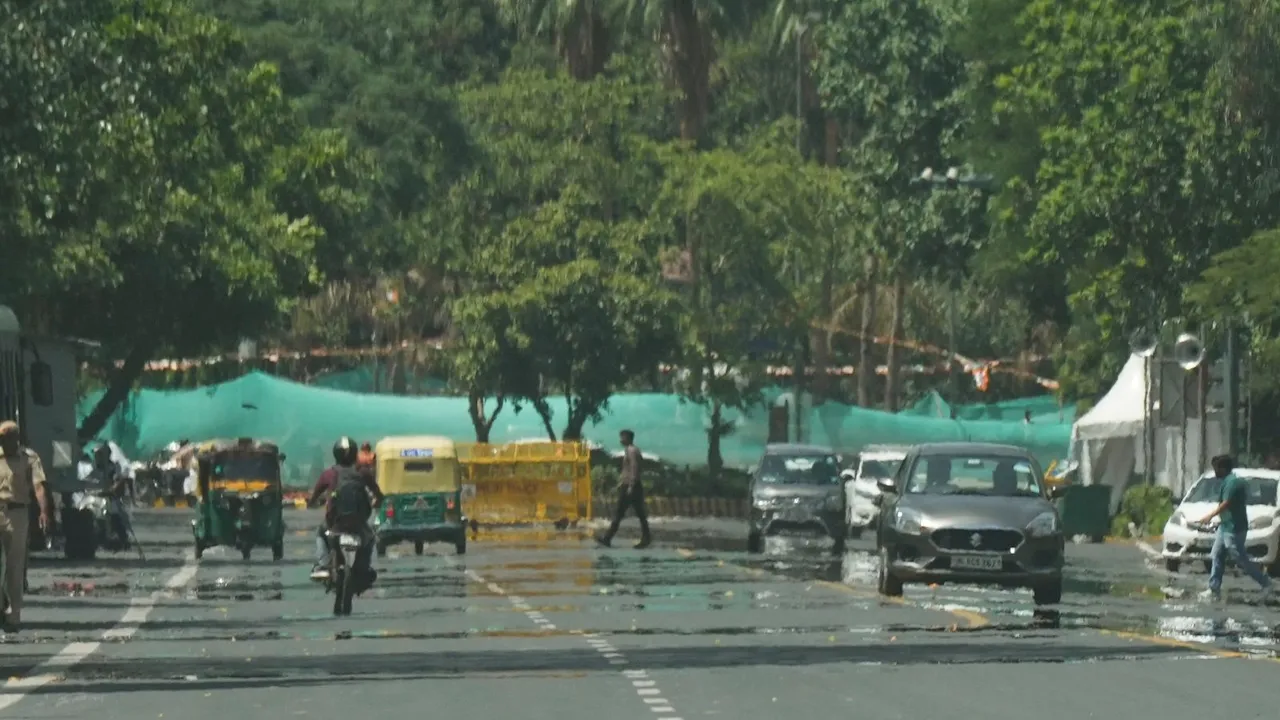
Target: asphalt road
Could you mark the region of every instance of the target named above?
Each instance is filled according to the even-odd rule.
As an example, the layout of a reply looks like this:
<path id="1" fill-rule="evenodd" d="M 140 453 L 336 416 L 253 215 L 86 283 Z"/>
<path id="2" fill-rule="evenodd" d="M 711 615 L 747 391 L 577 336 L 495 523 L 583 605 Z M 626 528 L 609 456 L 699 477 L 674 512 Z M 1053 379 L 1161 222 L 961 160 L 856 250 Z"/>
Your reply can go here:
<path id="1" fill-rule="evenodd" d="M 351 618 L 333 619 L 330 598 L 308 580 L 315 514 L 290 511 L 286 559 L 274 564 L 265 549 L 247 563 L 218 548 L 197 564 L 190 556 L 189 511 L 141 511 L 136 520 L 148 561 L 122 553 L 85 566 L 42 556 L 33 567 L 25 630 L 0 640 L 0 717 L 211 720 L 238 716 L 331 718 L 444 716 L 478 718 L 754 718 L 859 716 L 881 718 L 1046 717 L 1271 718 L 1277 714 L 1280 606 L 1260 607 L 1247 578 L 1229 578 L 1229 604 L 1211 607 L 1194 599 L 1204 573 L 1170 576 L 1127 545 L 1073 545 L 1065 602 L 1050 611 L 1035 611 L 1029 593 L 961 587 L 908 587 L 904 602 L 888 602 L 874 594 L 875 562 L 868 542 L 856 542 L 837 557 L 825 541 L 771 538 L 763 555 L 745 555 L 743 525 L 719 521 L 658 523 L 654 547 L 636 552 L 624 531 L 612 549 L 598 549 L 584 532 L 483 532 L 459 558 L 448 545 L 430 546 L 421 558 L 402 545 L 381 561 L 378 587 L 357 600 Z"/>

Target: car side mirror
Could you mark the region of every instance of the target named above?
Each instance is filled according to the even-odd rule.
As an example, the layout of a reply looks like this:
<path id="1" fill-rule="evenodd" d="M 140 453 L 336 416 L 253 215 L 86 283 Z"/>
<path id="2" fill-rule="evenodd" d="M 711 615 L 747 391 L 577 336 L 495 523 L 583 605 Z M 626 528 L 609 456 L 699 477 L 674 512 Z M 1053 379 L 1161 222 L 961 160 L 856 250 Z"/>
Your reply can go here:
<path id="1" fill-rule="evenodd" d="M 1048 490 L 1048 497 L 1053 500 L 1059 499 L 1065 496 L 1067 492 L 1067 486 L 1063 485 L 1051 485 Z"/>
<path id="2" fill-rule="evenodd" d="M 896 485 L 893 479 L 889 478 L 878 478 L 876 484 L 877 488 L 883 493 L 896 493 Z"/>

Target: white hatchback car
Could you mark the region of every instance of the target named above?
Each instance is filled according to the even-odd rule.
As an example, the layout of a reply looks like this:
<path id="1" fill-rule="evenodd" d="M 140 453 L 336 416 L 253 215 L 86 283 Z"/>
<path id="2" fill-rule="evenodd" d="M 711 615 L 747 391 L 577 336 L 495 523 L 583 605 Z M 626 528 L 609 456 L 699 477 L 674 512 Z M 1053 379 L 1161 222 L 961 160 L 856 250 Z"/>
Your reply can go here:
<path id="1" fill-rule="evenodd" d="M 1202 526 L 1196 522 L 1218 505 L 1221 480 L 1208 472 L 1193 484 L 1165 526 L 1162 539 L 1162 554 L 1168 571 L 1177 572 L 1182 561 L 1201 561 L 1208 567 L 1217 525 L 1217 519 L 1209 526 Z M 1280 509 L 1277 502 L 1277 489 L 1280 484 L 1280 471 L 1256 468 L 1236 468 L 1235 473 L 1247 482 L 1249 491 L 1248 506 L 1249 527 L 1247 533 L 1246 550 L 1250 557 L 1274 577 L 1280 577 Z"/>
<path id="2" fill-rule="evenodd" d="M 879 509 L 875 503 L 881 492 L 877 485 L 877 479 L 893 477 L 907 453 L 907 448 L 896 446 L 868 446 L 859 455 L 857 466 L 842 473 L 845 491 L 845 526 L 846 538 L 858 539 L 864 530 L 870 527 L 878 515 Z"/>

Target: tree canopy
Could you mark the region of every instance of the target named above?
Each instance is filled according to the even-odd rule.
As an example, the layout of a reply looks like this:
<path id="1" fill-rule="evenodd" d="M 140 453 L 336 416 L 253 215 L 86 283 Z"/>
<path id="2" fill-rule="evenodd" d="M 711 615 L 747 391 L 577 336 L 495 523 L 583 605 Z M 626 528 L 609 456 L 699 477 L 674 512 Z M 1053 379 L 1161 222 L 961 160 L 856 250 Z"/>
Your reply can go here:
<path id="1" fill-rule="evenodd" d="M 756 404 L 762 387 L 779 382 L 890 410 L 935 388 L 957 403 L 984 396 L 956 375 L 999 361 L 1020 371 L 997 375 L 985 398 L 1042 392 L 1029 377 L 1056 378 L 1068 399 L 1093 397 L 1110 386 L 1135 329 L 1225 321 L 1248 328 L 1251 351 L 1280 359 L 1273 270 L 1280 266 L 1280 92 L 1276 88 L 1280 14 L 1273 0 L 1055 0 L 666 1 L 431 0 L 409 4 L 340 0 L 51 0 L 39 4 L 0 0 L 0 194 L 0 298 L 40 332 L 98 339 L 112 390 L 81 430 L 91 437 L 157 354 L 225 353 L 243 338 L 303 350 L 325 343 L 413 358 L 438 345 L 454 391 L 469 396 L 477 437 L 486 438 L 498 413 L 533 409 L 552 437 L 576 438 L 622 389 L 673 389 L 708 411 L 708 463 L 715 469 L 727 411 Z M 767 374 L 781 365 L 802 371 L 790 382 Z M 550 397 L 568 400 L 566 417 L 552 417 Z"/>

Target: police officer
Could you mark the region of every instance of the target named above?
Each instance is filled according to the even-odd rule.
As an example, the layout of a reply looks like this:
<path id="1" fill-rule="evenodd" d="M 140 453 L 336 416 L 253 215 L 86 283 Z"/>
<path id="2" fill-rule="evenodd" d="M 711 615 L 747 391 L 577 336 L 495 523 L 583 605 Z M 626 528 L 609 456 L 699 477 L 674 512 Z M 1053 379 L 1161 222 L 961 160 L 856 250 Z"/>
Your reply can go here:
<path id="1" fill-rule="evenodd" d="M 3 575 L 0 579 L 0 592 L 3 596 L 5 612 L 0 624 L 5 632 L 13 633 L 19 631 L 23 599 L 29 525 L 28 503 L 34 498 L 39 506 L 38 521 L 42 531 L 47 532 L 52 522 L 44 489 L 45 475 L 38 455 L 32 450 L 22 447 L 19 440 L 19 426 L 13 421 L 0 422 L 0 550 L 3 554 Z"/>

